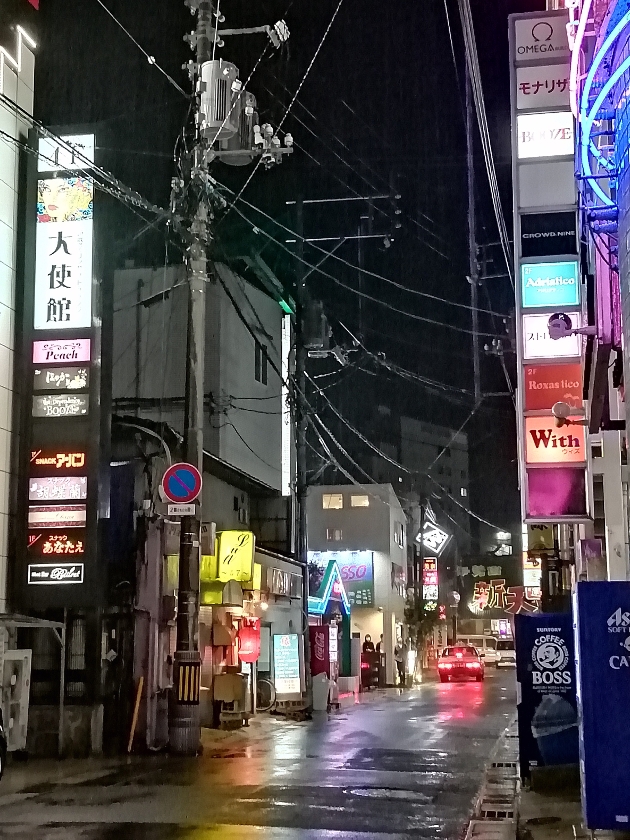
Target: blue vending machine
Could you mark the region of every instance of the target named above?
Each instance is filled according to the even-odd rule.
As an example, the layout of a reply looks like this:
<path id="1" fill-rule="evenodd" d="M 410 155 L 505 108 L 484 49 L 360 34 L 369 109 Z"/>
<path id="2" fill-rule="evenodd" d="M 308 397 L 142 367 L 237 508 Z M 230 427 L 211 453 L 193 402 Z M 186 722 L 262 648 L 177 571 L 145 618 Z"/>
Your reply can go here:
<path id="1" fill-rule="evenodd" d="M 611 582 L 578 582 L 574 598 L 574 607 L 577 665 L 577 690 L 580 730 L 580 769 L 583 806 L 586 826 L 592 830 L 630 830 L 630 581 Z"/>

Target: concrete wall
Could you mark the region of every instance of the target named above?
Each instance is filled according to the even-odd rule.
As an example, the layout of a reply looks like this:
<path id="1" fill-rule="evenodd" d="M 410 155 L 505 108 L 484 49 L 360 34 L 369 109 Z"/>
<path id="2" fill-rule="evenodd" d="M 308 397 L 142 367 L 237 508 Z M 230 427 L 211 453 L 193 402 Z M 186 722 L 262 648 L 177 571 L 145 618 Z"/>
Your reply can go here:
<path id="1" fill-rule="evenodd" d="M 605 531 L 605 541 L 604 548 L 608 580 L 628 580 L 627 533 L 627 524 L 624 493 L 622 484 L 621 441 L 622 436 L 620 432 L 612 430 L 589 436 L 591 470 L 594 476 L 601 475 L 603 480 Z M 592 457 L 593 451 L 601 451 L 601 457 Z"/>
<path id="2" fill-rule="evenodd" d="M 221 283 L 217 281 L 207 283 L 205 392 L 206 398 L 204 449 L 276 490 L 281 488 L 281 382 L 271 365 L 267 364 L 267 385 L 255 379 L 255 340 L 240 318 Z M 184 266 L 169 266 L 157 268 L 130 268 L 116 272 L 114 283 L 114 346 L 113 391 L 115 410 L 121 414 L 136 414 L 137 397 L 141 398 L 139 416 L 167 422 L 181 432 L 183 428 L 183 402 L 185 383 L 187 297 Z M 270 360 L 280 370 L 282 310 L 277 302 L 219 263 L 216 269 L 261 345 L 266 345 Z"/>
<path id="3" fill-rule="evenodd" d="M 4 138 L 0 141 L 0 612 L 6 611 L 7 546 L 10 505 L 11 448 L 19 446 L 19 440 L 12 440 L 12 421 L 14 386 L 13 379 L 15 327 L 16 262 L 18 239 L 18 220 L 19 156 L 18 147 Z M 0 56 L 0 92 L 29 113 L 33 113 L 34 55 L 20 34 L 14 34 L 12 42 L 0 44 L 20 65 L 16 69 L 5 56 Z M 11 106 L 3 100 L 0 104 L 0 130 L 21 141 L 26 141 L 29 126 L 19 118 Z"/>

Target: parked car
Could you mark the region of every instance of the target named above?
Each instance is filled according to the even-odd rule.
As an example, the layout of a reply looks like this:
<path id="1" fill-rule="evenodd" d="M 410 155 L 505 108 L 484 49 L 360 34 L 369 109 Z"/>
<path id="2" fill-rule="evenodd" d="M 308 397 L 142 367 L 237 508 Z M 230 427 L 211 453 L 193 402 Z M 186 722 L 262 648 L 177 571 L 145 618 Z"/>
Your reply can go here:
<path id="1" fill-rule="evenodd" d="M 496 666 L 497 668 L 505 666 L 510 667 L 516 667 L 516 659 L 514 641 L 510 640 L 499 639 L 497 642 L 497 657 Z"/>
<path id="2" fill-rule="evenodd" d="M 3 721 L 2 711 L 0 708 L 0 780 L 3 774 L 6 762 L 7 748 L 7 742 L 6 733 L 4 728 Z"/>
<path id="3" fill-rule="evenodd" d="M 491 665 L 496 664 L 497 658 L 497 638 L 489 635 L 468 635 L 466 636 L 458 636 L 457 640 L 457 644 L 469 645 L 475 647 L 484 661 L 486 665 Z"/>
<path id="4" fill-rule="evenodd" d="M 485 674 L 485 668 L 484 663 L 477 649 L 471 646 L 456 645 L 444 649 L 438 661 L 438 672 L 441 683 L 457 679 L 474 679 L 480 682 L 484 680 Z"/>

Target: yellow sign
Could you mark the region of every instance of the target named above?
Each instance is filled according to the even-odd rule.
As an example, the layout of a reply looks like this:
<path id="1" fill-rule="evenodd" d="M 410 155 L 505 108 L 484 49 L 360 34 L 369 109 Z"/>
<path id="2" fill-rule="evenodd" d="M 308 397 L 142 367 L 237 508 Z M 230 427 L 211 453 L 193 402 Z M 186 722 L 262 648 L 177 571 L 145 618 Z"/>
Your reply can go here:
<path id="1" fill-rule="evenodd" d="M 248 531 L 222 531 L 217 534 L 217 580 L 224 582 L 232 580 L 243 582 L 252 580 L 255 543 L 255 537 L 253 533 Z"/>
<path id="2" fill-rule="evenodd" d="M 541 524 L 539 525 L 528 525 L 528 543 L 527 548 L 531 551 L 538 551 L 553 550 L 554 546 L 554 537 L 553 526 Z"/>

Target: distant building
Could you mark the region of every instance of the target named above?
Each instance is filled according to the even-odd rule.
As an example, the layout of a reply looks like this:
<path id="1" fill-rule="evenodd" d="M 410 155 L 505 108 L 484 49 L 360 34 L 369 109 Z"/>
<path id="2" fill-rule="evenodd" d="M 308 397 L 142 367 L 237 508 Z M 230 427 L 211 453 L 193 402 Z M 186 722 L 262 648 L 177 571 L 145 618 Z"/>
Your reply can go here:
<path id="1" fill-rule="evenodd" d="M 407 567 L 406 516 L 391 484 L 361 486 L 349 485 L 314 486 L 309 489 L 307 507 L 309 564 L 318 563 L 325 567 L 331 558 L 339 562 L 351 605 L 351 632 L 360 633 L 362 642 L 368 633 L 376 646 L 383 634 L 383 648 L 387 657 L 386 672 L 388 684 L 395 683 L 394 646 L 402 634 L 406 599 Z"/>

